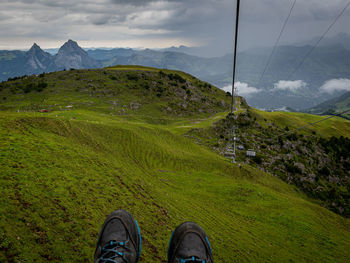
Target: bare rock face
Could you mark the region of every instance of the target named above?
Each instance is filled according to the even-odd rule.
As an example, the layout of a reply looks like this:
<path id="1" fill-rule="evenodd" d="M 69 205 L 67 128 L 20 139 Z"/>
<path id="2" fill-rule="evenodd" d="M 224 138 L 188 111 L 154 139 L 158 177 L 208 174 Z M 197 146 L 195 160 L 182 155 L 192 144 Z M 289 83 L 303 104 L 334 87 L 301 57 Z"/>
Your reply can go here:
<path id="1" fill-rule="evenodd" d="M 73 69 L 92 68 L 96 68 L 100 66 L 100 63 L 88 56 L 88 53 L 79 46 L 76 41 L 69 40 L 60 48 L 58 52 L 55 56 L 51 68 L 62 69 L 68 69 L 75 68 Z"/>
<path id="2" fill-rule="evenodd" d="M 4 71 L 11 77 L 15 72 L 15 76 L 24 75 L 40 74 L 44 72 L 50 72 L 73 68 L 77 69 L 88 68 L 97 68 L 101 67 L 100 62 L 88 56 L 88 53 L 78 46 L 76 42 L 70 40 L 62 46 L 57 54 L 54 56 L 42 50 L 35 42 L 28 52 L 19 51 L 15 51 L 16 57 L 10 61 L 8 65 L 2 63 L 1 68 Z"/>
<path id="3" fill-rule="evenodd" d="M 141 106 L 141 104 L 137 102 L 130 102 L 130 109 L 135 110 L 139 109 Z"/>
<path id="4" fill-rule="evenodd" d="M 188 107 L 188 103 L 186 102 L 179 102 L 178 105 L 179 106 L 183 108 L 184 109 L 186 109 Z"/>
<path id="5" fill-rule="evenodd" d="M 295 163 L 295 166 L 299 168 L 302 172 L 304 175 L 305 171 L 305 165 L 302 163 Z"/>
<path id="6" fill-rule="evenodd" d="M 34 43 L 30 50 L 26 53 L 26 56 L 27 60 L 26 65 L 30 70 L 35 72 L 40 71 L 44 71 L 52 61 L 52 56 L 48 53 L 44 51 L 35 43 Z"/>

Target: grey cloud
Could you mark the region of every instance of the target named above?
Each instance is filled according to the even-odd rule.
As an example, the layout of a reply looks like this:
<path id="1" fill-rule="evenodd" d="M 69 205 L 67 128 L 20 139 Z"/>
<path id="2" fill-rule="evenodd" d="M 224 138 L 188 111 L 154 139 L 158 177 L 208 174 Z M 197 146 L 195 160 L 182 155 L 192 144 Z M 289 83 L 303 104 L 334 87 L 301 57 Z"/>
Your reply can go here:
<path id="1" fill-rule="evenodd" d="M 0 16 L 0 33 L 3 38 L 40 38 L 63 39 L 68 36 L 79 41 L 78 37 L 82 39 L 109 39 L 114 38 L 116 42 L 121 39 L 134 39 L 138 37 L 138 41 L 142 44 L 142 38 L 149 39 L 168 39 L 171 46 L 171 39 L 184 39 L 199 45 L 209 46 L 213 53 L 217 51 L 221 53 L 231 52 L 232 48 L 235 8 L 236 1 L 232 0 L 93 0 L 77 0 L 73 1 L 59 0 L 0 0 L 1 7 Z M 241 8 L 240 33 L 240 47 L 247 48 L 257 45 L 272 45 L 275 40 L 292 4 L 293 0 L 243 0 Z M 282 42 L 296 42 L 311 38 L 322 33 L 327 26 L 346 4 L 348 0 L 298 0 L 289 23 L 282 38 Z M 330 33 L 334 34 L 341 31 L 348 31 L 347 27 L 350 22 L 349 10 Z"/>
<path id="2" fill-rule="evenodd" d="M 99 15 L 92 15 L 87 18 L 95 25 L 102 25 L 106 24 L 110 21 L 111 17 L 112 16 L 108 15 L 101 14 Z"/>
<path id="3" fill-rule="evenodd" d="M 147 5 L 153 2 L 186 2 L 186 0 L 111 0 L 111 3 L 116 4 L 124 5 L 141 6 Z"/>
<path id="4" fill-rule="evenodd" d="M 8 14 L 0 13 L 0 21 L 8 20 L 12 18 L 12 16 L 6 15 Z"/>

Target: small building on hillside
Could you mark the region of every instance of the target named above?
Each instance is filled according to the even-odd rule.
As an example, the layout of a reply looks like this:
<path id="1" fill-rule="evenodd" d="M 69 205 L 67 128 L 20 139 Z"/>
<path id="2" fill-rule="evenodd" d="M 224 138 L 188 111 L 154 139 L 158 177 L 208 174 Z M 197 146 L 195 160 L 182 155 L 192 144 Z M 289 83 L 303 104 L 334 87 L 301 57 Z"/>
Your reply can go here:
<path id="1" fill-rule="evenodd" d="M 255 157 L 256 156 L 256 152 L 254 150 L 250 149 L 246 151 L 246 156 L 249 157 Z"/>

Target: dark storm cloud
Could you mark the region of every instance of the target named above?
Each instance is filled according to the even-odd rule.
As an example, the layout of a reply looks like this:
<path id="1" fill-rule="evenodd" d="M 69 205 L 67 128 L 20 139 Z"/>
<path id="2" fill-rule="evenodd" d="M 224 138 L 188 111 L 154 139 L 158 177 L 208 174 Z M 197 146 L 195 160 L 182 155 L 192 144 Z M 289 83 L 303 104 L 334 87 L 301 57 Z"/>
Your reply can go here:
<path id="1" fill-rule="evenodd" d="M 88 0 L 77 0 L 73 1 L 59 0 L 0 0 L 1 7 L 0 14 L 0 26 L 1 42 L 9 43 L 14 39 L 17 44 L 22 39 L 27 41 L 29 37 L 53 40 L 63 40 L 67 37 L 79 40 L 119 41 L 134 40 L 142 47 L 142 39 L 150 40 L 154 37 L 154 44 L 162 42 L 162 45 L 176 43 L 210 46 L 212 51 L 230 52 L 232 48 L 235 7 L 236 1 L 232 0 Z M 241 5 L 240 36 L 240 48 L 246 48 L 256 45 L 272 45 L 294 0 L 243 0 Z M 306 1 L 298 0 L 285 33 L 282 38 L 282 42 L 296 42 L 305 40 L 321 34 L 326 26 L 336 17 L 347 2 L 347 0 L 310 0 Z M 348 10 L 330 33 L 334 34 L 341 31 L 348 32 L 350 10 Z"/>

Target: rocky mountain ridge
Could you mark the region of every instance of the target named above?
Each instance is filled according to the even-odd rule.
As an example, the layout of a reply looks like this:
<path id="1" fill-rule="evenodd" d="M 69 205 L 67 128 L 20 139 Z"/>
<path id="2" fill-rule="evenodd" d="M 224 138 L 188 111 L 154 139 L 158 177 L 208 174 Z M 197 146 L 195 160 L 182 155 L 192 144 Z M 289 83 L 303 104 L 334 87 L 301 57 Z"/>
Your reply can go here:
<path id="1" fill-rule="evenodd" d="M 58 53 L 54 57 L 51 68 L 55 68 L 68 69 L 72 68 L 76 69 L 91 68 L 96 68 L 101 66 L 99 62 L 90 57 L 87 52 L 80 47 L 75 41 L 69 40 L 59 49 Z"/>
<path id="2" fill-rule="evenodd" d="M 35 43 L 34 43 L 30 50 L 26 53 L 27 60 L 27 64 L 28 68 L 31 68 L 35 70 L 45 70 L 50 63 L 51 61 L 51 55 L 48 53 L 44 51 Z"/>
<path id="3" fill-rule="evenodd" d="M 273 110 L 288 107 L 300 111 L 304 111 L 321 103 L 326 100 L 334 98 L 343 94 L 342 90 L 329 94 L 321 91 L 320 87 L 329 80 L 344 78 L 350 78 L 350 51 L 341 45 L 323 46 L 318 47 L 314 51 L 292 77 L 290 75 L 298 66 L 304 55 L 308 53 L 312 48 L 310 44 L 303 46 L 279 46 L 263 78 L 259 82 L 268 54 L 272 52 L 270 48 L 253 49 L 239 52 L 237 60 L 237 81 L 243 83 L 242 87 L 238 89 L 238 93 L 246 98 L 249 104 L 257 108 Z M 149 67 L 164 68 L 183 71 L 193 75 L 220 88 L 229 87 L 232 81 L 232 53 L 224 56 L 211 58 L 200 57 L 180 52 L 185 47 L 159 51 L 147 49 L 139 50 L 127 48 L 82 50 L 75 41 L 69 40 L 54 55 L 44 52 L 35 44 L 29 52 L 17 51 L 0 51 L 0 81 L 12 77 L 56 71 L 73 68 L 77 69 L 94 68 L 117 65 L 139 65 Z M 298 81 L 306 85 L 296 89 L 276 89 L 275 85 L 282 80 Z M 341 41 L 347 44 L 345 37 L 339 37 L 331 43 Z"/>
<path id="4" fill-rule="evenodd" d="M 96 68 L 101 67 L 101 63 L 90 57 L 87 52 L 80 47 L 74 40 L 68 40 L 59 50 L 57 54 L 53 55 L 41 49 L 40 46 L 35 43 L 33 45 L 27 52 L 19 51 L 0 51 L 0 66 L 1 70 L 0 75 L 0 79 L 4 80 L 10 77 L 14 77 L 24 75 L 39 74 L 45 72 L 50 72 L 73 68 L 76 69 Z"/>

